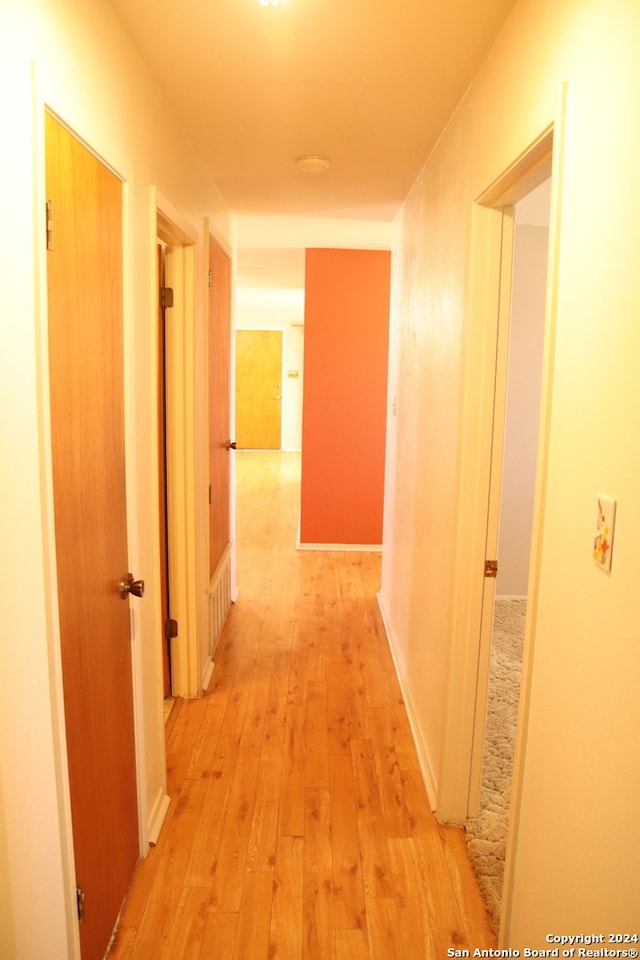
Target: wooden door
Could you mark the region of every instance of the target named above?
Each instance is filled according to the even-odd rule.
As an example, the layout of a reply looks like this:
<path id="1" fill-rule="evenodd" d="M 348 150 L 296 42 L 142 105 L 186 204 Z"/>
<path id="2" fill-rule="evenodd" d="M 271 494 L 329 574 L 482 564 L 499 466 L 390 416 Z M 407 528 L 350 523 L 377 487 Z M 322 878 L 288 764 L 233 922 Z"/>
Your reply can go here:
<path id="1" fill-rule="evenodd" d="M 82 960 L 102 960 L 138 855 L 137 799 L 133 715 L 129 600 L 122 598 L 119 584 L 127 572 L 124 457 L 122 270 L 122 184 L 112 173 L 48 114 L 46 120 L 46 197 L 53 202 L 53 247 L 47 254 L 53 476 L 61 648 L 71 808 L 77 884 L 84 892 L 84 918 L 80 924 Z"/>
<path id="2" fill-rule="evenodd" d="M 211 236 L 209 246 L 209 370 L 210 516 L 210 577 L 214 574 L 229 542 L 229 454 L 230 405 L 231 261 L 224 251 Z"/>
<path id="3" fill-rule="evenodd" d="M 239 330 L 236 335 L 236 435 L 238 447 L 252 449 L 281 449 L 282 353 L 282 332 L 275 330 Z"/>

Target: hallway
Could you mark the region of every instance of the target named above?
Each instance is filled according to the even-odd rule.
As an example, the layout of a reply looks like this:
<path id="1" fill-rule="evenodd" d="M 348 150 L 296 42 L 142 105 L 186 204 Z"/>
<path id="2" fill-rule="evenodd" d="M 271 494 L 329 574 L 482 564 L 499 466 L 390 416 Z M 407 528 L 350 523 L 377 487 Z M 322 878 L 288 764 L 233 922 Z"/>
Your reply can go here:
<path id="1" fill-rule="evenodd" d="M 299 552 L 295 548 L 299 495 L 299 454 L 236 453 L 239 600 L 231 609 L 218 649 L 210 688 L 202 699 L 177 702 L 167 727 L 167 761 L 171 807 L 156 847 L 138 864 L 109 958 L 115 960 L 412 960 L 447 957 L 447 948 L 486 948 L 496 943 L 467 858 L 463 832 L 438 825 L 430 813 L 403 704 L 377 608 L 380 556 L 374 553 Z"/>

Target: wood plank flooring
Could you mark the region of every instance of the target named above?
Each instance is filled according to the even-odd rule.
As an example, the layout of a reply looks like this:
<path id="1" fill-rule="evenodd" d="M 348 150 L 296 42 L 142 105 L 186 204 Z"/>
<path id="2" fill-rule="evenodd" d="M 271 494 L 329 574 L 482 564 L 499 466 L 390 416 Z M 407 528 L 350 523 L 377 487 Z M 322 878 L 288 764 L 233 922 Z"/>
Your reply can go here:
<path id="1" fill-rule="evenodd" d="M 462 830 L 439 826 L 430 812 L 403 703 L 377 607 L 380 559 L 376 553 L 300 552 L 295 549 L 299 496 L 299 454 L 236 453 L 239 599 L 230 612 L 215 657 L 215 669 L 205 697 L 176 703 L 167 734 L 168 781 L 172 804 L 157 845 L 137 867 L 110 954 L 110 960 L 434 960 L 446 958 L 448 949 L 495 947 L 491 925 L 468 861 Z"/>

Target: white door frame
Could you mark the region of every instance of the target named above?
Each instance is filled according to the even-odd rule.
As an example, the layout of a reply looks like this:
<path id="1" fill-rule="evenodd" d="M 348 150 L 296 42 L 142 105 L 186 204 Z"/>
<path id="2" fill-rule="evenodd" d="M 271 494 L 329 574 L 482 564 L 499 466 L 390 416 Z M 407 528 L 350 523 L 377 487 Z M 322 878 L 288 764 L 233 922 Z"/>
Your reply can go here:
<path id="1" fill-rule="evenodd" d="M 201 694 L 199 678 L 198 635 L 207 625 L 202 623 L 202 605 L 199 600 L 198 586 L 201 582 L 199 567 L 201 526 L 198 521 L 200 508 L 198 495 L 197 468 L 203 442 L 196 429 L 198 390 L 202 380 L 197 376 L 196 321 L 194 296 L 196 277 L 196 246 L 198 231 L 158 192 L 152 190 L 157 238 L 165 243 L 165 283 L 174 290 L 174 299 L 166 327 L 166 372 L 167 412 L 166 433 L 169 572 L 172 616 L 178 621 L 178 635 L 171 648 L 172 694 L 187 698 Z"/>

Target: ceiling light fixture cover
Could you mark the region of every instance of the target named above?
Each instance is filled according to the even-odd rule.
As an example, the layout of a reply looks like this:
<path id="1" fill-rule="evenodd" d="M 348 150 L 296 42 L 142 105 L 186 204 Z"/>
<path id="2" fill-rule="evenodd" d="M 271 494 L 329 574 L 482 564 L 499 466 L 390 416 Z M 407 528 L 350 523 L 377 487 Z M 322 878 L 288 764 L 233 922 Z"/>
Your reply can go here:
<path id="1" fill-rule="evenodd" d="M 282 0 L 257 0 L 261 5 L 265 7 L 276 7 L 282 5 Z"/>
<path id="2" fill-rule="evenodd" d="M 306 155 L 297 158 L 296 162 L 299 169 L 306 173 L 321 173 L 329 169 L 331 165 L 331 160 L 327 157 L 319 155 Z"/>

